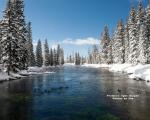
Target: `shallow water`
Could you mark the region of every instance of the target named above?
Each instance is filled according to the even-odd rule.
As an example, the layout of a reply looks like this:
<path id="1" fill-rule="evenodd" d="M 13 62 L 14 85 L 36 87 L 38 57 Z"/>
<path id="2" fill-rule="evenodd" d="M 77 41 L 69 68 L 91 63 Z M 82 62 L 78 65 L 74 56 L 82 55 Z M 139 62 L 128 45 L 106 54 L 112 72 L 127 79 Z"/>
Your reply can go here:
<path id="1" fill-rule="evenodd" d="M 79 67 L 68 66 L 58 69 L 54 74 L 35 75 L 23 79 L 4 83 L 0 84 L 0 120 L 120 120 L 150 120 L 150 86 L 146 83 L 142 81 L 138 81 L 130 80 L 126 75 L 118 73 L 112 73 L 105 69 L 100 69 Z M 138 95 L 138 97 L 133 100 L 114 100 L 107 95 Z"/>

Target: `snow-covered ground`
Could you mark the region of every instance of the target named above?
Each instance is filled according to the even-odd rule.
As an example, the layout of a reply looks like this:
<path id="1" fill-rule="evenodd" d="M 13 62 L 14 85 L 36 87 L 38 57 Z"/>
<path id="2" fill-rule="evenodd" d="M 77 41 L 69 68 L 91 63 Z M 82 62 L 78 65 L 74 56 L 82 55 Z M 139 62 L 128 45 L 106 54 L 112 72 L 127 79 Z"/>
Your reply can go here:
<path id="1" fill-rule="evenodd" d="M 86 67 L 97 68 L 108 68 L 110 66 L 107 64 L 86 64 L 82 65 L 82 67 Z"/>
<path id="2" fill-rule="evenodd" d="M 140 80 L 145 80 L 149 82 L 150 82 L 150 64 L 144 65 L 139 64 L 139 65 L 123 64 L 113 64 L 109 65 L 105 64 L 99 65 L 101 64 L 85 64 L 81 66 L 86 67 L 98 68 L 105 67 L 107 68 L 111 71 L 116 72 L 120 72 L 127 73 L 129 74 L 129 78 Z"/>
<path id="3" fill-rule="evenodd" d="M 65 63 L 64 66 L 74 66 L 76 64 L 72 63 Z"/>
<path id="4" fill-rule="evenodd" d="M 49 74 L 56 73 L 54 71 L 59 67 L 29 67 L 28 70 L 23 70 L 18 73 L 10 73 L 10 75 L 9 75 L 5 72 L 1 71 L 0 74 L 0 82 L 5 81 L 13 80 L 27 76 L 31 75 L 42 74 Z"/>
<path id="5" fill-rule="evenodd" d="M 123 72 L 128 73 L 130 78 L 139 80 L 142 79 L 140 80 L 145 80 L 149 82 L 150 80 L 150 64 L 144 65 L 140 65 L 142 64 L 137 65 L 123 64 L 117 64 L 113 65 L 110 65 L 109 68 L 110 71 L 119 72 Z"/>
<path id="6" fill-rule="evenodd" d="M 5 81 L 14 80 L 22 77 L 24 77 L 19 74 L 11 73 L 10 74 L 9 76 L 6 72 L 0 72 L 0 82 Z"/>

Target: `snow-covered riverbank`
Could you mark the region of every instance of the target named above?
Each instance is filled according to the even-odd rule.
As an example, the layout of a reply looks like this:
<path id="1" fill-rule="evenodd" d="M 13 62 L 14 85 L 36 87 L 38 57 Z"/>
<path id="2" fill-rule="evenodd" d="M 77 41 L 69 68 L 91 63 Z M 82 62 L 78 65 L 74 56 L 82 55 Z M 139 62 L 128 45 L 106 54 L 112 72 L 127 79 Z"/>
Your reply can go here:
<path id="1" fill-rule="evenodd" d="M 144 80 L 150 82 L 150 64 L 144 65 L 139 64 L 139 65 L 123 64 L 113 64 L 109 65 L 105 64 L 85 64 L 81 66 L 85 67 L 89 67 L 98 68 L 103 68 L 101 67 L 106 68 L 110 69 L 108 70 L 110 71 L 117 72 L 121 72 L 128 73 L 129 74 L 129 78 L 140 80 Z"/>
<path id="2" fill-rule="evenodd" d="M 117 72 L 121 72 L 126 73 L 130 76 L 128 77 L 134 79 L 139 80 L 144 80 L 150 82 L 150 64 L 146 65 L 140 65 L 142 64 L 137 65 L 125 64 L 110 64 L 112 65 L 104 64 L 85 64 L 83 65 L 82 66 L 82 67 L 99 68 L 104 68 L 109 69 L 109 71 Z M 31 75 L 42 74 L 51 74 L 55 72 L 59 67 L 29 67 L 28 70 L 20 71 L 20 72 L 16 74 L 12 73 L 8 76 L 8 74 L 4 72 L 0 72 L 0 82 L 5 81 L 13 80 L 16 79 Z M 64 65 L 65 66 L 75 66 L 75 65 L 71 63 L 71 64 L 69 63 Z"/>
<path id="3" fill-rule="evenodd" d="M 49 66 L 51 67 L 29 67 L 28 70 L 23 70 L 17 73 L 10 73 L 10 75 L 9 75 L 5 72 L 1 71 L 0 74 L 0 82 L 8 81 L 13 80 L 14 80 L 25 77 L 30 75 L 45 74 L 50 74 L 55 73 L 55 70 L 59 68 L 59 66 L 57 67 L 58 66 L 54 67 Z"/>

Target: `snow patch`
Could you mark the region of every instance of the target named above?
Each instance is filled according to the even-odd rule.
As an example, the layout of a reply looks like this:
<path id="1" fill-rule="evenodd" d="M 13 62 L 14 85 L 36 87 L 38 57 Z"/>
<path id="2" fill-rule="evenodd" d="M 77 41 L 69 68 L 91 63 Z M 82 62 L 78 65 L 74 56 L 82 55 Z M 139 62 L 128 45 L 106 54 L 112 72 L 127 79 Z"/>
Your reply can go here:
<path id="1" fill-rule="evenodd" d="M 86 64 L 82 65 L 82 67 L 86 67 L 95 68 L 108 68 L 110 66 L 107 64 Z"/>
<path id="2" fill-rule="evenodd" d="M 119 72 L 128 73 L 130 79 L 131 77 L 131 79 L 144 80 L 150 82 L 150 64 L 143 65 L 141 64 L 136 65 L 128 64 L 109 64 L 111 65 L 105 64 L 85 64 L 81 66 L 83 67 L 98 68 L 108 68 L 109 70 L 110 71 L 115 72 Z"/>

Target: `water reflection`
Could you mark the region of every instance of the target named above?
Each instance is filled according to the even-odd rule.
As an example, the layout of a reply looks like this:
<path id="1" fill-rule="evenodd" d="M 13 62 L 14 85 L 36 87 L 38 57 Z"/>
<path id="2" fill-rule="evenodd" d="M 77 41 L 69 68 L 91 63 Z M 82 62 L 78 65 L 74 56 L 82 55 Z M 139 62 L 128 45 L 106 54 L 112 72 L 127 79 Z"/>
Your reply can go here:
<path id="1" fill-rule="evenodd" d="M 50 74 L 30 76 L 21 80 L 13 81 L 0 84 L 0 120 L 101 120 L 105 119 L 112 120 L 116 120 L 120 118 L 122 120 L 146 120 L 150 119 L 150 107 L 149 103 L 150 97 L 150 88 L 145 82 L 139 81 L 130 80 L 127 76 L 120 73 L 112 73 L 107 70 L 103 69 L 99 69 L 79 67 L 73 67 L 63 67 L 55 71 L 57 73 Z M 123 101 L 113 100 L 107 97 L 108 94 L 116 95 L 120 94 L 129 95 L 139 95 L 139 97 L 133 100 L 129 100 Z M 122 92 L 118 93 L 118 88 Z"/>

